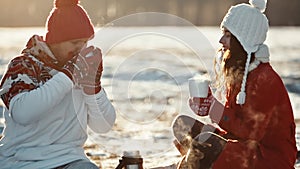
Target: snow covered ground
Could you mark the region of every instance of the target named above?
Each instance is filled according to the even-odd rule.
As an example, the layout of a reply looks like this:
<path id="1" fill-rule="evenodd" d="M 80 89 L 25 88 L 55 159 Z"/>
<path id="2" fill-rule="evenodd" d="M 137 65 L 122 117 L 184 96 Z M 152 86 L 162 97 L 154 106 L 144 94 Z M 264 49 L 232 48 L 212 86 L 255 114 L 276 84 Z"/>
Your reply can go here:
<path id="1" fill-rule="evenodd" d="M 173 138 L 170 128 L 173 118 L 179 114 L 192 114 L 187 106 L 188 92 L 187 80 L 196 74 L 201 74 L 212 71 L 212 60 L 219 45 L 218 42 L 221 32 L 218 27 L 114 27 L 98 29 L 95 39 L 90 44 L 100 47 L 104 56 L 104 72 L 102 84 L 117 110 L 117 122 L 112 131 L 104 135 L 100 135 L 90 132 L 90 137 L 87 145 L 94 145 L 87 148 L 87 152 L 94 155 L 93 159 L 98 163 L 101 159 L 103 168 L 115 168 L 121 155 L 124 150 L 140 150 L 144 160 L 144 166 L 148 168 L 171 164 L 179 160 L 179 154 L 172 144 Z M 300 27 L 271 27 L 266 42 L 270 46 L 271 64 L 283 79 L 290 96 L 296 121 L 300 127 L 300 38 Z M 34 34 L 44 35 L 44 28 L 0 28 L 0 75 L 2 75 L 9 60 L 20 52 L 30 37 Z M 300 141 L 300 134 L 296 136 Z M 298 133 L 300 133 L 300 128 L 297 128 Z"/>

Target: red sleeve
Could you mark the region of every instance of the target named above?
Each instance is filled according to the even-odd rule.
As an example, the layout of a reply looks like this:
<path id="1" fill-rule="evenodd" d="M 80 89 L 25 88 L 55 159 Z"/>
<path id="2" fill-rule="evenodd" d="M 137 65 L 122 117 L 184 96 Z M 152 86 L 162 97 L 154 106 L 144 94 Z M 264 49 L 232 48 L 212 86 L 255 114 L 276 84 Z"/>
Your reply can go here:
<path id="1" fill-rule="evenodd" d="M 219 120 L 219 125 L 228 132 L 242 140 L 247 140 L 249 139 L 258 141 L 262 139 L 266 132 L 269 122 L 272 117 L 273 109 L 276 108 L 277 99 L 279 99 L 278 93 L 275 89 L 281 88 L 280 84 L 277 79 L 272 76 L 267 76 L 267 72 L 258 75 L 254 74 L 248 77 L 246 92 L 246 101 L 244 105 L 233 104 L 225 106 L 223 113 Z"/>
<path id="2" fill-rule="evenodd" d="M 35 78 L 38 72 L 34 66 L 33 61 L 29 58 L 25 56 L 20 56 L 15 58 L 9 63 L 9 64 L 7 69 L 1 81 L 1 85 L 0 87 L 3 92 L 1 93 L 1 97 L 3 101 L 7 108 L 9 108 L 9 104 L 12 98 L 18 94 L 24 92 L 29 91 L 36 88 L 38 85 L 38 79 Z"/>
<path id="3" fill-rule="evenodd" d="M 233 142 L 229 141 L 225 146 L 222 152 L 218 158 L 214 163 L 212 168 L 215 169 L 245 169 L 254 168 L 255 164 L 255 159 L 252 157 L 255 157 L 255 145 L 252 146 L 253 143 L 249 142 L 242 142 L 244 143 L 237 142 Z"/>

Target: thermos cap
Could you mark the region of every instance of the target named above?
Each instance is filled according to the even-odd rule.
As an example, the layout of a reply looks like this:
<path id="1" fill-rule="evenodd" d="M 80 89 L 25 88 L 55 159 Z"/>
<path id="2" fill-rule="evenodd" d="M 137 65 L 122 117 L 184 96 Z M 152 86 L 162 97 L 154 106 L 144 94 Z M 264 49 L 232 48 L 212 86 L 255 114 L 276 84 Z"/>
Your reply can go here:
<path id="1" fill-rule="evenodd" d="M 123 152 L 123 156 L 126 157 L 140 158 L 141 157 L 140 154 L 139 150 L 135 150 L 133 151 L 125 151 Z"/>

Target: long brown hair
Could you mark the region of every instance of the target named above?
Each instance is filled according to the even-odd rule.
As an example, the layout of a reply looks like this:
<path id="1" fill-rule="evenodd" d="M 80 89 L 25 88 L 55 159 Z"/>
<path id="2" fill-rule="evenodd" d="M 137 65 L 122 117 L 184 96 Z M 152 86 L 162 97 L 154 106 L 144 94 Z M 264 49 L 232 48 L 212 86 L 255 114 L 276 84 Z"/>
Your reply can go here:
<path id="1" fill-rule="evenodd" d="M 216 72 L 216 83 L 219 88 L 221 85 L 225 85 L 226 88 L 228 93 L 231 98 L 229 99 L 235 99 L 235 97 L 240 90 L 242 80 L 244 73 L 247 56 L 247 52 L 246 52 L 241 44 L 236 37 L 232 34 L 231 36 L 230 43 L 230 49 L 226 51 L 223 55 L 221 63 L 221 69 L 219 73 Z M 254 53 L 252 53 L 251 56 L 251 63 L 254 59 Z M 216 60 L 215 63 L 216 65 Z"/>

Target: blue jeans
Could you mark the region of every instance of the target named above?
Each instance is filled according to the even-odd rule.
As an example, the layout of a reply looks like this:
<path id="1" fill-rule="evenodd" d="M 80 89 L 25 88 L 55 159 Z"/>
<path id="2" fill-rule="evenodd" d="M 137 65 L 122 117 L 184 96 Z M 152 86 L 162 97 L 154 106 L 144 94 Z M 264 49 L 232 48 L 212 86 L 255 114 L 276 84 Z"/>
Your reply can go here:
<path id="1" fill-rule="evenodd" d="M 69 163 L 63 166 L 56 168 L 59 169 L 99 169 L 99 167 L 98 167 L 93 163 L 89 161 L 85 160 L 76 160 L 76 161 Z"/>

